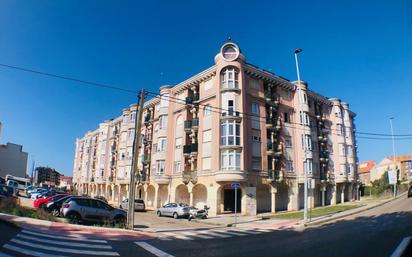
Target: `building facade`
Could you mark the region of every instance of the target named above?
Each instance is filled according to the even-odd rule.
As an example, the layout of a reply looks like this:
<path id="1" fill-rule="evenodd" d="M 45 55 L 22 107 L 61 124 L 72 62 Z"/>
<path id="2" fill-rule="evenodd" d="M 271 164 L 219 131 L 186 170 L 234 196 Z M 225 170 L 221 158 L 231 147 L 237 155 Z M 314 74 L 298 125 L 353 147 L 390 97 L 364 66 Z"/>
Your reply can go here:
<path id="1" fill-rule="evenodd" d="M 11 143 L 7 143 L 6 145 L 0 145 L 0 177 L 4 177 L 8 174 L 19 177 L 26 177 L 28 154 L 27 152 L 23 152 L 23 146 Z"/>
<path id="2" fill-rule="evenodd" d="M 360 182 L 363 185 L 369 186 L 371 183 L 371 170 L 375 167 L 376 163 L 374 160 L 368 160 L 370 161 L 360 162 L 358 165 L 358 177 Z"/>
<path id="3" fill-rule="evenodd" d="M 142 124 L 142 145 L 139 151 L 139 171 L 136 184 L 136 198 L 144 199 L 148 208 L 156 208 L 170 202 L 183 202 L 197 207 L 210 206 L 210 216 L 234 211 L 234 190 L 230 185 L 235 182 L 241 185 L 238 191 L 238 211 L 246 215 L 253 215 L 259 212 L 273 212 L 283 210 L 296 210 L 303 207 L 303 193 L 304 171 L 308 172 L 310 181 L 309 207 L 328 205 L 352 200 L 358 197 L 356 141 L 354 135 L 354 113 L 349 110 L 349 106 L 336 98 L 327 98 L 311 91 L 305 82 L 292 82 L 248 63 L 237 45 L 230 41 L 221 47 L 213 66 L 176 85 L 160 87 L 160 94 L 145 103 Z M 132 160 L 137 105 L 130 105 L 118 118 L 101 123 L 97 130 L 88 132 L 84 137 L 76 140 L 73 184 L 77 192 L 92 195 L 103 195 L 111 202 L 118 203 L 127 196 Z"/>
<path id="4" fill-rule="evenodd" d="M 60 179 L 61 175 L 59 172 L 52 168 L 48 167 L 37 167 L 34 172 L 34 181 L 36 185 L 41 185 L 56 186 L 60 185 Z"/>

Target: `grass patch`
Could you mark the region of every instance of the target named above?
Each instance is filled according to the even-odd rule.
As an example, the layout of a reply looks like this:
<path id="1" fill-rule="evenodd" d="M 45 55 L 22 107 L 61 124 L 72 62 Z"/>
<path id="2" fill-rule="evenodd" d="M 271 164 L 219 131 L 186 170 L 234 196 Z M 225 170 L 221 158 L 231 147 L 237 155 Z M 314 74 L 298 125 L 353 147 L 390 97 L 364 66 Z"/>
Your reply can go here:
<path id="1" fill-rule="evenodd" d="M 341 212 L 356 208 L 362 206 L 358 204 L 352 204 L 350 205 L 340 205 L 324 207 L 319 207 L 308 211 L 308 215 L 313 218 L 313 217 L 317 217 L 332 214 Z M 302 219 L 304 215 L 302 211 L 295 211 L 297 212 L 292 212 L 276 214 L 264 216 L 264 218 L 268 218 L 289 219 Z"/>
<path id="2" fill-rule="evenodd" d="M 21 206 L 17 204 L 17 200 L 14 198 L 11 197 L 3 199 L 0 202 L 0 212 L 17 216 L 33 218 L 44 220 L 54 221 L 55 219 L 53 215 L 49 213 L 48 213 L 42 209 L 34 209 Z"/>

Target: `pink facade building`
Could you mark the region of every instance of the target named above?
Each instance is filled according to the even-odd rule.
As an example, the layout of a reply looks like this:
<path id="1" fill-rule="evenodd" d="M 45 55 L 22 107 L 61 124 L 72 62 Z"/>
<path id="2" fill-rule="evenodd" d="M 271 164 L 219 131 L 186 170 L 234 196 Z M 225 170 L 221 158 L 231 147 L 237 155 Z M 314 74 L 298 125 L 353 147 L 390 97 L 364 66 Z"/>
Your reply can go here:
<path id="1" fill-rule="evenodd" d="M 136 185 L 136 198 L 144 199 L 148 208 L 156 208 L 169 202 L 182 202 L 198 207 L 209 206 L 211 216 L 234 211 L 234 190 L 230 185 L 235 182 L 241 185 L 238 195 L 238 211 L 246 215 L 254 215 L 259 212 L 273 212 L 283 210 L 295 210 L 303 208 L 303 194 L 304 170 L 309 173 L 309 207 L 331 205 L 356 199 L 358 194 L 356 143 L 354 133 L 354 113 L 350 111 L 348 105 L 335 98 L 327 98 L 310 90 L 307 83 L 292 82 L 248 63 L 237 45 L 230 41 L 221 47 L 220 51 L 215 57 L 213 66 L 176 85 L 161 87 L 159 95 L 146 102 L 142 122 L 142 146 L 139 153 L 139 173 Z M 118 118 L 101 123 L 98 129 L 88 133 L 82 138 L 76 140 L 73 183 L 77 192 L 92 195 L 103 195 L 111 202 L 118 203 L 127 197 L 129 176 L 131 171 L 133 141 L 137 106 L 131 104 Z"/>

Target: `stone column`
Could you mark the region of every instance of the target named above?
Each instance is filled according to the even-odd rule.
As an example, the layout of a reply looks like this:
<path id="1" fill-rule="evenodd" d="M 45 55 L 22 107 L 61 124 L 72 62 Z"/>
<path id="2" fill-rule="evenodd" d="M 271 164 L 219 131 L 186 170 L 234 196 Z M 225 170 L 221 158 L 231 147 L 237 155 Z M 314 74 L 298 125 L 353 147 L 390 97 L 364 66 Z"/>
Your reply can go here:
<path id="1" fill-rule="evenodd" d="M 357 201 L 360 201 L 360 195 L 361 197 L 360 192 L 360 187 L 358 183 L 356 186 L 356 191 L 357 189 L 356 193 L 356 197 Z"/>
<path id="2" fill-rule="evenodd" d="M 242 192 L 241 209 L 241 213 L 244 214 L 253 216 L 257 214 L 257 210 L 256 191 L 256 187 L 244 187 L 246 188 L 242 188 Z"/>
<path id="3" fill-rule="evenodd" d="M 159 185 L 155 184 L 154 187 L 155 185 L 155 191 L 154 204 L 154 208 L 158 208 L 159 207 L 159 203 L 160 201 L 158 192 L 159 190 Z"/>
<path id="4" fill-rule="evenodd" d="M 114 184 L 112 184 L 110 185 L 111 189 L 111 194 L 112 192 L 111 198 L 111 202 L 114 203 L 115 201 L 115 195 Z"/>
<path id="5" fill-rule="evenodd" d="M 297 182 L 292 185 L 288 187 L 288 194 L 290 201 L 289 199 L 288 207 L 288 211 L 294 211 L 299 210 L 299 185 Z"/>
<path id="6" fill-rule="evenodd" d="M 120 183 L 118 186 L 118 198 L 117 201 L 119 205 L 121 201 L 121 189 L 122 185 Z"/>
<path id="7" fill-rule="evenodd" d="M 189 194 L 189 205 L 192 206 L 193 206 L 194 201 L 193 198 L 193 184 L 190 182 L 187 186 Z"/>
<path id="8" fill-rule="evenodd" d="M 148 190 L 148 185 L 146 184 L 143 185 L 144 195 L 144 201 L 147 206 L 148 202 L 147 204 L 148 197 L 148 192 L 147 188 Z"/>
<path id="9" fill-rule="evenodd" d="M 326 187 L 324 184 L 322 187 L 321 185 L 322 199 L 322 207 L 326 205 Z"/>
<path id="10" fill-rule="evenodd" d="M 272 185 L 271 188 L 271 212 L 274 213 L 276 212 L 276 196 L 277 190 L 276 186 Z"/>
<path id="11" fill-rule="evenodd" d="M 216 216 L 218 212 L 218 208 L 221 206 L 218 206 L 218 186 L 214 184 L 211 186 L 207 187 L 207 206 L 210 208 L 208 212 L 210 217 Z"/>
<path id="12" fill-rule="evenodd" d="M 332 194 L 331 205 L 336 205 L 337 203 L 337 184 L 335 184 L 331 187 L 332 191 Z"/>
<path id="13" fill-rule="evenodd" d="M 344 204 L 345 196 L 345 184 L 342 184 L 341 193 L 341 204 Z"/>
<path id="14" fill-rule="evenodd" d="M 353 198 L 353 183 L 350 183 L 348 186 L 348 198 L 350 203 L 352 200 L 355 200 L 351 198 Z"/>

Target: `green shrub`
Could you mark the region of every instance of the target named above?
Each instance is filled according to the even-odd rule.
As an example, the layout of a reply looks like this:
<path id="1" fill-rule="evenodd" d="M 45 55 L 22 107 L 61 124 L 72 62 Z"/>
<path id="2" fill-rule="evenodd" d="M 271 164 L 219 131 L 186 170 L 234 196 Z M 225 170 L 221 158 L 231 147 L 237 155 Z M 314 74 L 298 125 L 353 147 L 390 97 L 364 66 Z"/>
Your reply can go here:
<path id="1" fill-rule="evenodd" d="M 33 218 L 52 221 L 56 220 L 52 214 L 48 213 L 42 209 L 33 209 L 21 206 L 17 204 L 17 199 L 15 198 L 10 197 L 8 198 L 2 199 L 0 202 L 0 212 L 17 216 Z"/>

